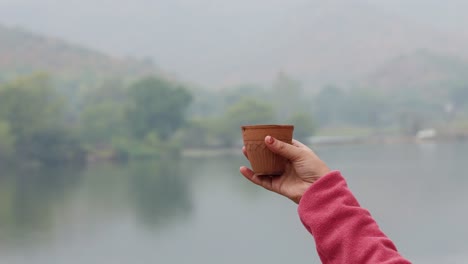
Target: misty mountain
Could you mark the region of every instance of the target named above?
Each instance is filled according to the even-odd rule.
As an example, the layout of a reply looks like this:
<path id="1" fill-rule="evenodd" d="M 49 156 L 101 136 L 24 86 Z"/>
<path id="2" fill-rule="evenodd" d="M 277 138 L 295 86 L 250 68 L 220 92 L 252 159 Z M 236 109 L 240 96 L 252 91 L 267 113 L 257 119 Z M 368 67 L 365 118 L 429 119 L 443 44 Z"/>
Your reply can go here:
<path id="1" fill-rule="evenodd" d="M 247 76 L 252 79 L 256 76 L 269 76 L 276 70 L 282 69 L 311 84 L 336 83 L 343 83 L 364 78 L 380 66 L 403 54 L 411 53 L 421 49 L 454 57 L 466 57 L 468 53 L 466 47 L 468 43 L 463 37 L 437 31 L 413 24 L 402 18 L 391 15 L 365 3 L 358 4 L 349 2 L 325 1 L 321 3 L 305 4 L 292 15 L 284 17 L 276 26 L 274 31 L 258 37 L 257 49 L 250 54 L 261 54 L 261 57 L 251 56 L 244 71 L 236 71 L 241 76 Z M 276 35 L 276 41 L 272 40 Z M 249 41 L 255 43 L 253 39 Z"/>
<path id="2" fill-rule="evenodd" d="M 269 83 L 278 71 L 284 71 L 305 82 L 308 89 L 314 90 L 327 83 L 346 84 L 351 81 L 360 81 L 403 54 L 410 54 L 421 50 L 456 58 L 467 58 L 468 35 L 460 27 L 468 22 L 461 10 L 468 5 L 459 1 L 413 0 L 409 1 L 361 0 L 340 1 L 296 0 L 287 1 L 275 0 L 249 0 L 227 1 L 196 0 L 152 1 L 145 0 L 125 1 L 66 1 L 46 0 L 38 2 L 22 0 L 0 2 L 0 21 L 10 24 L 19 24 L 38 32 L 76 42 L 117 56 L 128 55 L 142 57 L 149 56 L 162 67 L 176 74 L 182 79 L 215 88 L 247 82 Z"/>
<path id="3" fill-rule="evenodd" d="M 11 28 L 0 25 L 0 81 L 3 79 L 10 79 L 22 74 L 28 74 L 40 71 L 46 72 L 66 78 L 99 78 L 128 75 L 129 76 L 138 76 L 153 73 L 158 73 L 158 71 L 151 61 L 139 61 L 131 58 L 123 59 L 108 56 L 103 53 L 89 49 L 54 38 L 47 37 L 32 33 L 16 28 Z"/>
<path id="4" fill-rule="evenodd" d="M 443 88 L 444 85 L 468 81 L 468 60 L 462 59 L 458 57 L 444 55 L 426 51 L 427 50 L 420 50 L 408 54 L 404 54 L 389 61 L 367 76 L 364 81 L 366 86 L 370 87 L 374 87 L 383 91 L 388 90 L 402 90 L 415 89 L 422 90 L 427 92 L 434 88 Z"/>

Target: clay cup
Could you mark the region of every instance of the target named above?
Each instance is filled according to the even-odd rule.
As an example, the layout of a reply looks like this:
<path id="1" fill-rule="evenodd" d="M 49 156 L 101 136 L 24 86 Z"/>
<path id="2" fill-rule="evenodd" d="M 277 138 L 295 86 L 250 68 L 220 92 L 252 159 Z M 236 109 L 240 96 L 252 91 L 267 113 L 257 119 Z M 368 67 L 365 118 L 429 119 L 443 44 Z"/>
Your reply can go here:
<path id="1" fill-rule="evenodd" d="M 286 167 L 287 161 L 286 159 L 270 151 L 265 144 L 265 137 L 269 135 L 281 141 L 292 144 L 294 126 L 290 125 L 248 125 L 246 126 L 242 126 L 242 132 L 244 144 L 253 171 L 258 175 L 266 175 L 275 176 L 282 175 L 284 172 Z"/>

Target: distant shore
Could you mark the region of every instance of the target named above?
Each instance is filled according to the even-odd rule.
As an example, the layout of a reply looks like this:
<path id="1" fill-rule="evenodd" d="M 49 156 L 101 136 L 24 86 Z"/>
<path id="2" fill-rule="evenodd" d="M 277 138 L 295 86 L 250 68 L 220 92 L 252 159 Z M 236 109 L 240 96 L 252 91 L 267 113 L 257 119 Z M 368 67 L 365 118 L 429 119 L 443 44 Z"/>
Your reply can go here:
<path id="1" fill-rule="evenodd" d="M 468 132 L 463 133 L 451 133 L 441 134 L 434 137 L 433 138 L 421 139 L 414 136 L 348 136 L 312 137 L 306 144 L 310 146 L 357 145 L 382 145 L 407 144 L 438 143 L 460 141 L 468 141 Z M 182 151 L 182 156 L 187 157 L 210 157 L 232 155 L 240 155 L 240 148 L 243 146 L 238 146 L 230 148 L 187 148 Z"/>

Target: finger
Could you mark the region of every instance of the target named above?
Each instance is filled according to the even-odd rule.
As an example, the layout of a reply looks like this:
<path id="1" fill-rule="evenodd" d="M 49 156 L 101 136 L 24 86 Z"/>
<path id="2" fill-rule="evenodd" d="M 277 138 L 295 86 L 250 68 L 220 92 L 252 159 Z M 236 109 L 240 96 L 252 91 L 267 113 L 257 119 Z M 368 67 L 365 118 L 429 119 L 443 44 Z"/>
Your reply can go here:
<path id="1" fill-rule="evenodd" d="M 292 142 L 293 145 L 300 148 L 306 149 L 310 149 L 309 147 L 297 140 L 293 139 Z"/>
<path id="2" fill-rule="evenodd" d="M 244 166 L 242 166 L 241 168 L 240 166 L 240 171 L 243 176 L 250 181 L 255 184 L 263 187 L 269 190 L 271 190 L 272 184 L 272 178 L 267 176 L 263 177 L 255 174 L 252 170 Z"/>
<path id="3" fill-rule="evenodd" d="M 242 149 L 242 151 L 245 157 L 248 159 L 248 156 L 247 151 L 245 146 L 243 146 Z"/>
<path id="4" fill-rule="evenodd" d="M 295 161 L 299 160 L 302 156 L 303 155 L 302 148 L 281 141 L 274 138 L 270 136 L 266 136 L 268 137 L 265 137 L 265 143 L 268 148 L 273 152 L 291 161 Z"/>
<path id="5" fill-rule="evenodd" d="M 307 152 L 312 153 L 316 156 L 315 152 L 312 149 L 306 145 L 297 140 L 293 139 L 292 142 L 293 145 L 297 147 L 307 151 Z"/>

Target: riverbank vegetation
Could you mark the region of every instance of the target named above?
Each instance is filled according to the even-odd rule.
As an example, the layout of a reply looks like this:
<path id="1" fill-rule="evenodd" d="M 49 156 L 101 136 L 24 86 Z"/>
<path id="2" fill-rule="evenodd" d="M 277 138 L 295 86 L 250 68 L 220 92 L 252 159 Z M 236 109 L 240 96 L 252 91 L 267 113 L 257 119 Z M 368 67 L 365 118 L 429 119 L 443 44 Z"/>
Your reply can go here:
<path id="1" fill-rule="evenodd" d="M 446 91 L 444 97 L 435 98 L 424 93 L 388 92 L 365 88 L 346 89 L 335 86 L 325 86 L 316 93 L 309 93 L 302 83 L 281 72 L 268 88 L 250 84 L 214 91 L 204 90 L 159 76 L 142 77 L 131 80 L 116 78 L 99 81 L 95 85 L 82 87 L 70 94 L 70 85 L 65 82 L 56 82 L 53 76 L 41 73 L 21 77 L 0 84 L 0 160 L 50 165 L 105 160 L 123 161 L 148 159 L 175 158 L 180 155 L 182 149 L 211 149 L 236 147 L 240 145 L 240 126 L 244 124 L 267 123 L 288 123 L 296 125 L 295 137 L 304 142 L 317 131 L 320 135 L 365 136 L 386 134 L 410 136 L 427 127 L 465 131 L 468 112 L 468 85 L 463 83 L 452 84 Z"/>

